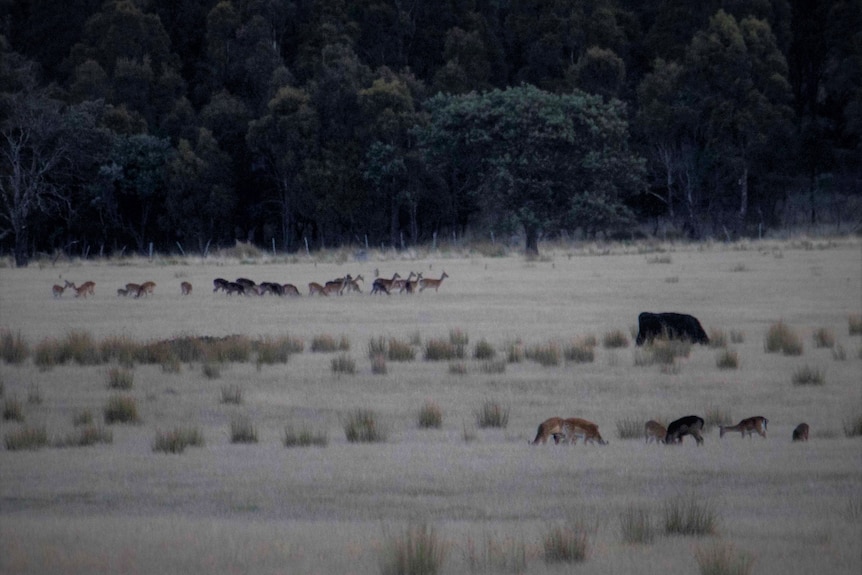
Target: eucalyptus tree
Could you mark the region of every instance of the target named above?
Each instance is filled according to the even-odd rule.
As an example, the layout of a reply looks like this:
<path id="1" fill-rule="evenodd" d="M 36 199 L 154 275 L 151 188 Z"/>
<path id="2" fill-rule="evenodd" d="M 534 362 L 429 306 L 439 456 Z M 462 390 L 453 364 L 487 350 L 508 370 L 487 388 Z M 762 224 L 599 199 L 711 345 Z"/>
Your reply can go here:
<path id="1" fill-rule="evenodd" d="M 629 150 L 625 107 L 621 102 L 579 92 L 555 96 L 530 85 L 508 90 L 458 96 L 438 95 L 428 101 L 429 124 L 418 131 L 429 165 L 447 182 L 450 194 L 474 196 L 486 212 L 500 219 L 513 219 L 524 229 L 526 253 L 537 254 L 539 232 L 553 233 L 565 228 L 579 228 L 588 234 L 611 231 L 632 222 L 622 202 L 642 187 L 643 162 Z"/>

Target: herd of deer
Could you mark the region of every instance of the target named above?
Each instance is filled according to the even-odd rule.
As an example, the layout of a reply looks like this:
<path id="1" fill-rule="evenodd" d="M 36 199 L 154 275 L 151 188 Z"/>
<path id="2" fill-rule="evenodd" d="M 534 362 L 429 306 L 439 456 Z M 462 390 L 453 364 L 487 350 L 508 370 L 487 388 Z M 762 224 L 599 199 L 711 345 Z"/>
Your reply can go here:
<path id="1" fill-rule="evenodd" d="M 215 278 L 213 282 L 213 292 L 222 291 L 228 295 L 236 294 L 241 295 L 256 295 L 261 296 L 267 294 L 282 296 L 301 296 L 300 290 L 293 284 L 282 284 L 274 282 L 265 282 L 257 283 L 247 278 L 238 278 L 234 281 L 230 281 L 223 278 Z M 377 294 L 384 293 L 388 295 L 395 291 L 402 293 L 413 293 L 431 288 L 437 291 L 448 274 L 444 271 L 439 279 L 423 278 L 421 273 L 417 274 L 411 271 L 408 277 L 404 279 L 396 272 L 391 279 L 377 277 L 372 284 L 371 294 Z M 334 294 L 341 295 L 352 292 L 362 293 L 360 283 L 365 281 L 361 274 L 354 277 L 348 275 L 328 281 L 323 284 L 315 282 L 308 283 L 308 295 L 328 296 Z"/>
<path id="2" fill-rule="evenodd" d="M 540 424 L 535 438 L 531 443 L 535 445 L 547 442 L 549 438 L 553 438 L 555 444 L 564 443 L 576 444 L 579 437 L 586 443 L 597 443 L 604 446 L 608 442 L 603 440 L 595 423 L 579 418 L 569 418 L 551 417 Z M 654 420 L 647 421 L 644 427 L 645 443 L 681 444 L 684 436 L 689 435 L 695 438 L 697 445 L 701 445 L 704 441 L 701 433 L 704 426 L 704 419 L 695 415 L 689 415 L 673 421 L 666 427 Z M 742 419 L 736 426 L 719 426 L 720 437 L 724 437 L 725 433 L 739 431 L 743 439 L 747 434 L 750 438 L 754 432 L 765 438 L 769 420 L 761 415 Z M 809 436 L 809 425 L 801 422 L 792 432 L 792 441 L 807 441 Z"/>

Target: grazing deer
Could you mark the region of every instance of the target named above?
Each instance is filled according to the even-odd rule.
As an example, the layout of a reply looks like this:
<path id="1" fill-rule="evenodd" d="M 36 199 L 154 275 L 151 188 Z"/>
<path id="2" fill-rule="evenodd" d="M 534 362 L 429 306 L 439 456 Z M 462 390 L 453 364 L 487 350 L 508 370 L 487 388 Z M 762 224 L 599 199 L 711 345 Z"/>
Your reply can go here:
<path id="1" fill-rule="evenodd" d="M 419 290 L 421 293 L 424 289 L 433 287 L 436 293 L 445 278 L 449 277 L 447 273 L 443 270 L 441 277 L 438 279 L 424 278 L 419 281 Z"/>
<path id="2" fill-rule="evenodd" d="M 245 288 L 241 284 L 234 282 L 228 282 L 224 289 L 225 293 L 228 295 L 232 295 L 233 293 L 237 293 L 242 295 L 246 295 Z"/>
<path id="3" fill-rule="evenodd" d="M 293 284 L 287 283 L 288 284 L 283 284 L 282 288 L 285 295 L 297 297 L 301 295 L 297 287 Z"/>
<path id="4" fill-rule="evenodd" d="M 54 284 L 52 288 L 52 293 L 54 298 L 58 298 L 61 297 L 65 290 L 67 286 L 62 286 Z"/>
<path id="5" fill-rule="evenodd" d="M 562 432 L 562 428 L 564 420 L 559 417 L 552 417 L 539 424 L 535 439 L 530 443 L 534 445 L 547 443 L 548 437 L 553 437 L 555 443 L 559 443 Z"/>
<path id="6" fill-rule="evenodd" d="M 657 444 L 660 443 L 665 443 L 665 439 L 667 434 L 667 429 L 657 421 L 651 420 L 645 423 L 644 432 L 647 445 L 653 441 Z"/>
<path id="7" fill-rule="evenodd" d="M 723 437 L 727 431 L 739 431 L 744 440 L 747 432 L 749 438 L 755 430 L 760 436 L 765 438 L 768 421 L 769 420 L 762 416 L 757 416 L 744 419 L 734 426 L 719 426 L 720 432 L 720 437 Z"/>
<path id="8" fill-rule="evenodd" d="M 373 283 L 371 293 L 372 295 L 376 293 L 385 293 L 389 295 L 393 285 L 401 276 L 396 272 L 391 279 L 380 278 L 376 278 Z"/>
<path id="9" fill-rule="evenodd" d="M 230 282 L 223 278 L 215 278 L 213 281 L 214 288 L 213 291 L 215 293 L 220 289 L 227 292 L 227 288 Z"/>
<path id="10" fill-rule="evenodd" d="M 328 294 L 322 285 L 318 283 L 314 282 L 310 282 L 308 285 L 309 291 L 309 297 L 316 294 L 324 296 L 328 296 Z"/>
<path id="11" fill-rule="evenodd" d="M 117 291 L 117 296 L 120 297 L 127 297 L 128 295 L 128 290 L 124 288 L 118 288 Z"/>
<path id="12" fill-rule="evenodd" d="M 795 442 L 800 441 L 807 442 L 809 437 L 809 425 L 806 423 L 801 423 L 792 431 L 792 441 Z"/>
<path id="13" fill-rule="evenodd" d="M 184 282 L 181 282 L 181 294 L 185 296 L 186 295 L 191 295 L 193 287 L 191 283 L 186 281 L 182 281 Z"/>
<path id="14" fill-rule="evenodd" d="M 140 293 L 141 288 L 141 284 L 131 283 L 126 283 L 125 288 L 128 295 L 133 295 L 134 297 L 138 297 Z"/>
<path id="15" fill-rule="evenodd" d="M 65 287 L 71 287 L 75 292 L 75 297 L 83 296 L 86 298 L 88 294 L 90 295 L 94 295 L 94 289 L 95 283 L 91 281 L 87 281 L 79 286 L 77 286 L 72 282 L 65 280 Z"/>
<path id="16" fill-rule="evenodd" d="M 607 445 L 607 441 L 603 440 L 598 430 L 598 426 L 594 423 L 580 418 L 569 418 L 564 420 L 562 428 L 562 442 L 569 442 L 574 446 L 577 442 L 578 438 L 582 438 L 585 444 L 589 442 L 593 443 L 597 442 L 600 445 Z"/>
<path id="17" fill-rule="evenodd" d="M 665 437 L 665 444 L 669 445 L 677 443 L 682 443 L 682 438 L 686 435 L 690 435 L 694 437 L 698 445 L 702 445 L 704 441 L 701 434 L 704 424 L 704 420 L 696 415 L 690 415 L 671 422 L 667 429 L 667 433 Z"/>
<path id="18" fill-rule="evenodd" d="M 138 293 L 138 298 L 142 295 L 152 295 L 157 284 L 152 281 L 146 281 L 140 285 Z"/>

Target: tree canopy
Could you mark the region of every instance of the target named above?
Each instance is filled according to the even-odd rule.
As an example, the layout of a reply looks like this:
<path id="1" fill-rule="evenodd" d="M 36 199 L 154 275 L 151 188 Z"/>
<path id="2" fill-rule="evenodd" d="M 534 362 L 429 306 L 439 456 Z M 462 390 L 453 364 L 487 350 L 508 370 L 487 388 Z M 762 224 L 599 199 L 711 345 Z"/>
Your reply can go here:
<path id="1" fill-rule="evenodd" d="M 358 243 L 397 247 L 443 237 L 517 236 L 530 252 L 541 238 L 562 234 L 620 236 L 661 231 L 696 238 L 745 236 L 776 227 L 826 224 L 858 230 L 862 216 L 862 0 L 771 0 L 635 2 L 631 0 L 459 2 L 430 3 L 398 0 L 78 0 L 62 3 L 37 0 L 5 4 L 0 36 L 0 247 L 23 266 L 36 252 L 107 252 L 146 249 L 198 251 L 243 240 L 288 250 Z"/>

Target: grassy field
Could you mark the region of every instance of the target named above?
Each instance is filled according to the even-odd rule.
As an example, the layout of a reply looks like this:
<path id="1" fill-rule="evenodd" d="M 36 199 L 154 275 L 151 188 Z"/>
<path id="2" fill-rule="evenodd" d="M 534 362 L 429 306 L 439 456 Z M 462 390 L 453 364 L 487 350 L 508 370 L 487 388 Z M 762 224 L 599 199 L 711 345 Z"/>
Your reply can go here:
<path id="1" fill-rule="evenodd" d="M 69 262 L 0 269 L 1 364 L 0 573 L 434 573 L 558 573 L 666 573 L 862 573 L 862 429 L 862 325 L 862 245 L 856 239 L 732 244 L 549 248 L 540 260 L 450 252 L 402 256 L 290 258 Z M 633 334 L 640 311 L 678 311 L 696 315 L 719 346 L 692 346 L 688 353 L 663 364 L 661 349 L 635 348 Z M 539 422 L 553 415 L 593 420 L 609 445 L 530 445 Z M 648 418 L 667 422 L 692 413 L 708 419 L 704 446 L 645 445 L 638 432 Z M 303 298 L 243 297 L 212 293 L 212 279 L 240 277 L 298 285 Z M 438 292 L 369 296 L 375 270 L 383 277 L 415 271 L 434 278 L 449 274 Z M 309 298 L 305 286 L 348 274 L 364 276 L 363 294 Z M 769 418 L 768 438 L 719 437 L 718 424 L 757 415 Z M 92 298 L 52 297 L 51 286 L 65 281 L 97 283 Z M 767 335 L 780 323 L 795 341 L 788 352 L 767 352 Z M 116 288 L 149 280 L 158 284 L 152 297 L 118 298 Z M 791 443 L 791 432 L 800 421 L 811 425 L 810 442 Z M 669 516 L 692 511 L 699 524 L 678 530 Z M 123 360 L 106 352 L 109 341 L 133 349 Z M 348 441 L 349 432 L 369 432 L 371 441 Z M 181 296 L 180 282 L 193 283 L 193 294 Z M 426 360 L 442 350 L 454 359 Z"/>

